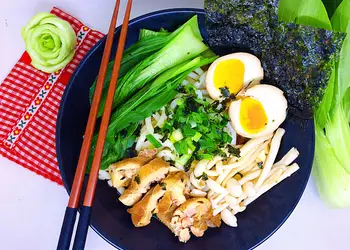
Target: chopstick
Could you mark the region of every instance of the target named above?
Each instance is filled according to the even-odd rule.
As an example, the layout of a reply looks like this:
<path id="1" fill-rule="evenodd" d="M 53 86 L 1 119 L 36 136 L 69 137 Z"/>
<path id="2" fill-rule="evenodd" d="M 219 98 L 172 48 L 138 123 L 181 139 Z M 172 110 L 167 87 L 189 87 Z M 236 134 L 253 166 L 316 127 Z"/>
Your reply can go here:
<path id="1" fill-rule="evenodd" d="M 80 194 L 82 190 L 86 166 L 87 164 L 98 111 L 102 94 L 105 78 L 113 41 L 115 28 L 120 4 L 120 0 L 117 0 L 115 6 L 108 33 L 100 68 L 95 91 L 86 128 L 75 175 L 69 201 L 66 209 L 58 243 L 57 250 L 69 250 L 79 202 Z M 128 0 L 120 35 L 116 55 L 104 110 L 100 127 L 95 151 L 83 204 L 80 215 L 74 242 L 73 249 L 78 250 L 84 249 L 87 235 L 88 228 L 90 223 L 91 209 L 96 188 L 100 164 L 102 157 L 105 139 L 112 109 L 113 100 L 118 78 L 119 71 L 125 44 L 132 3 L 132 0 Z"/>

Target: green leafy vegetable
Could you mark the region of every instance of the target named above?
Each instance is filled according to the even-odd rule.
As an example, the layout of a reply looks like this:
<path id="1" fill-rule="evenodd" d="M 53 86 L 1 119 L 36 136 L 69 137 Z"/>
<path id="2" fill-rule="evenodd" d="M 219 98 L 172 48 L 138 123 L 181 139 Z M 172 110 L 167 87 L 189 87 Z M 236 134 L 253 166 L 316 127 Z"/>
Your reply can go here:
<path id="1" fill-rule="evenodd" d="M 163 29 L 159 29 L 161 30 L 157 32 L 157 31 L 150 30 L 146 29 L 141 29 L 139 35 L 139 40 L 141 40 L 146 37 L 150 37 L 163 36 L 167 36 L 171 33 Z"/>
<path id="2" fill-rule="evenodd" d="M 104 147 L 104 150 L 101 163 L 99 168 L 103 170 L 108 168 L 110 164 L 114 163 L 124 157 L 127 150 L 129 148 L 133 145 L 136 139 L 136 132 L 138 128 L 138 123 L 130 125 L 114 137 L 113 140 L 106 140 Z M 93 153 L 96 147 L 97 137 L 98 136 L 94 136 L 92 143 L 92 147 L 89 159 L 88 167 L 86 168 L 89 173 L 92 162 L 93 157 Z"/>
<path id="3" fill-rule="evenodd" d="M 344 105 L 343 109 L 346 113 L 347 112 L 348 123 L 349 122 L 350 124 L 350 88 L 348 88 L 344 96 L 343 101 L 344 102 L 343 105 Z"/>
<path id="4" fill-rule="evenodd" d="M 314 166 L 312 170 L 320 196 L 328 206 L 341 208 L 350 206 L 350 174 L 349 170 L 350 166 L 349 161 L 350 141 L 349 112 L 350 108 L 349 104 L 350 100 L 349 75 L 349 70 L 344 70 L 350 68 L 349 59 L 349 44 L 347 36 L 343 43 L 339 60 L 333 64 L 333 71 L 324 96 L 315 116 L 316 126 L 316 142 Z M 317 27 L 321 23 L 327 23 L 326 19 L 328 18 L 323 8 L 314 8 L 311 6 L 306 9 L 303 15 L 314 18 L 298 18 L 298 4 L 291 0 L 280 0 L 280 6 L 287 3 L 290 3 L 281 10 L 287 10 L 287 12 L 279 13 L 281 18 L 285 18 L 289 15 L 295 15 L 292 21 Z M 332 29 L 343 32 L 347 31 L 349 19 L 349 0 L 344 0 L 337 10 L 332 18 Z M 315 6 L 322 6 L 321 1 L 312 0 Z M 306 20 L 313 21 L 304 23 L 302 22 Z"/>
<path id="5" fill-rule="evenodd" d="M 315 179 L 318 191 L 322 199 L 327 205 L 331 207 L 342 208 L 350 207 L 350 175 L 344 168 L 339 161 L 335 153 L 335 149 L 331 145 L 324 133 L 323 130 L 316 126 L 316 151 L 314 165 L 312 170 L 313 176 Z M 349 151 L 344 153 L 349 154 Z"/>
<path id="6" fill-rule="evenodd" d="M 27 26 L 22 29 L 22 36 L 26 44 L 26 49 L 32 60 L 31 64 L 36 68 L 44 72 L 52 73 L 65 67 L 70 62 L 74 55 L 75 51 L 74 49 L 76 44 L 76 35 L 73 29 L 67 21 L 63 20 L 52 14 L 44 12 L 41 12 L 32 18 L 27 25 Z"/>
<path id="7" fill-rule="evenodd" d="M 165 33 L 161 32 L 158 32 L 158 35 L 147 35 L 143 37 L 137 42 L 129 47 L 129 48 L 125 50 L 121 63 L 119 74 L 119 78 L 123 77 L 126 73 L 139 63 L 163 47 L 168 42 L 171 37 Z M 104 87 L 103 91 L 108 93 L 108 88 L 112 73 L 114 61 L 113 59 L 108 65 L 105 82 L 104 83 Z M 95 89 L 97 78 L 90 89 L 89 97 L 90 95 L 90 101 L 92 101 L 93 96 Z M 142 33 L 141 29 L 140 36 Z"/>
<path id="8" fill-rule="evenodd" d="M 350 49 L 350 35 L 347 35 L 344 41 L 342 49 L 341 49 L 339 61 L 337 65 L 337 72 L 336 81 L 334 89 L 333 108 L 334 109 L 340 104 L 346 91 L 350 85 L 350 55 L 349 57 Z M 343 32 L 347 32 L 347 34 L 350 34 L 350 0 L 343 0 L 339 7 L 335 12 L 331 20 L 334 31 L 335 30 Z"/>
<path id="9" fill-rule="evenodd" d="M 210 46 L 215 48 L 217 52 L 223 51 L 228 52 L 235 50 L 247 50 L 261 58 L 264 69 L 266 81 L 282 89 L 287 97 L 291 113 L 301 118 L 311 118 L 315 109 L 319 106 L 325 91 L 333 69 L 333 60 L 338 57 L 344 37 L 343 33 L 290 23 L 279 22 L 277 11 L 278 0 L 234 0 L 205 0 L 205 7 L 207 18 L 207 27 Z M 291 11 L 292 4 L 286 0 L 281 8 L 284 12 L 280 16 L 281 20 L 304 22 L 310 24 L 316 22 L 318 26 L 330 28 L 329 22 L 326 18 L 318 19 L 318 15 L 308 15 L 307 11 L 312 7 L 326 14 L 322 4 L 314 7 L 309 1 L 300 5 L 292 3 L 297 7 Z M 230 47 L 231 51 L 226 48 Z"/>
<path id="10" fill-rule="evenodd" d="M 320 0 L 310 0 L 306 1 L 300 0 L 280 0 L 278 7 L 278 18 L 279 20 L 287 23 L 294 22 L 298 24 L 309 25 L 314 27 L 326 29 L 331 30 L 332 28 L 330 21 L 328 17 L 327 12 L 323 4 Z"/>
<path id="11" fill-rule="evenodd" d="M 334 64 L 332 74 L 327 87 L 321 103 L 319 107 L 316 112 L 315 117 L 316 123 L 317 123 L 319 127 L 324 128 L 327 122 L 329 112 L 330 112 L 332 107 L 333 101 L 334 89 L 336 82 L 335 76 L 336 74 L 336 68 Z"/>
<path id="12" fill-rule="evenodd" d="M 197 56 L 209 48 L 202 42 L 202 38 L 199 32 L 197 16 L 194 16 L 187 24 L 180 28 L 179 32 L 175 31 L 176 36 L 173 37 L 163 48 L 148 57 L 139 63 L 125 74 L 118 82 L 114 98 L 113 108 L 115 108 L 122 104 L 128 98 L 144 87 L 148 83 L 164 71 L 193 58 Z M 108 91 L 105 91 L 102 97 L 99 112 L 99 116 L 101 116 L 103 111 Z"/>
<path id="13" fill-rule="evenodd" d="M 337 158 L 339 162 L 350 175 L 350 129 L 347 114 L 344 109 L 343 105 L 339 105 L 330 120 L 329 118 L 325 127 L 326 135 L 328 139 L 329 143 L 332 147 Z M 349 186 L 350 188 L 350 183 Z"/>
<path id="14" fill-rule="evenodd" d="M 335 11 L 339 5 L 343 0 L 322 0 L 322 2 L 323 2 L 325 6 L 329 17 L 332 17 Z"/>
<path id="15" fill-rule="evenodd" d="M 179 65 L 165 72 L 156 79 L 155 79 L 153 83 L 147 86 L 133 96 L 124 104 L 120 106 L 112 116 L 107 135 L 107 137 L 113 137 L 115 133 L 119 132 L 122 129 L 129 124 L 135 122 L 139 122 L 148 117 L 153 113 L 171 101 L 177 93 L 176 88 L 190 72 L 199 67 L 210 63 L 216 59 L 217 57 L 208 58 L 199 57 Z"/>

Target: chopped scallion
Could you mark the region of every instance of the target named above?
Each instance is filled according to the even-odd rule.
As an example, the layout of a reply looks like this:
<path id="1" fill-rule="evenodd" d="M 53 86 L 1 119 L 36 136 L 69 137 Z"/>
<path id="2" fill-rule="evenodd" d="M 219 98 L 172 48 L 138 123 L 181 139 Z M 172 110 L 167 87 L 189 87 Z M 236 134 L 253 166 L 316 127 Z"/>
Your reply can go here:
<path id="1" fill-rule="evenodd" d="M 147 136 L 146 134 L 146 138 L 154 147 L 158 148 L 162 147 L 162 145 L 152 134 L 148 134 Z"/>
<path id="2" fill-rule="evenodd" d="M 198 132 L 196 132 L 194 136 L 192 138 L 193 141 L 198 142 L 199 140 L 202 136 L 202 134 Z"/>

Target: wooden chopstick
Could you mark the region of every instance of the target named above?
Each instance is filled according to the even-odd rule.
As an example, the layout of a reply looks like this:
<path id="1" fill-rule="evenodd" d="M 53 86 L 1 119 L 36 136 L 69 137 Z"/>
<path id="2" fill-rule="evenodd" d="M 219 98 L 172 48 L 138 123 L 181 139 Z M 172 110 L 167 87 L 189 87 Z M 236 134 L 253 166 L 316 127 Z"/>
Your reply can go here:
<path id="1" fill-rule="evenodd" d="M 85 171 L 89 155 L 99 107 L 109 59 L 113 42 L 115 28 L 120 4 L 120 0 L 117 0 L 115 6 L 108 33 L 98 77 L 95 91 L 85 132 L 82 146 L 71 192 L 69 200 L 61 230 L 59 241 L 57 247 L 58 250 L 68 250 L 70 245 L 72 235 L 81 191 L 84 179 Z M 78 250 L 84 249 L 86 240 L 87 233 L 90 222 L 91 208 L 96 188 L 100 163 L 102 158 L 103 149 L 108 126 L 112 109 L 112 105 L 115 91 L 126 38 L 132 3 L 132 0 L 128 0 L 127 8 L 125 14 L 117 49 L 113 70 L 104 111 L 100 128 L 92 166 L 84 199 L 84 206 L 82 207 L 73 247 L 74 250 Z"/>

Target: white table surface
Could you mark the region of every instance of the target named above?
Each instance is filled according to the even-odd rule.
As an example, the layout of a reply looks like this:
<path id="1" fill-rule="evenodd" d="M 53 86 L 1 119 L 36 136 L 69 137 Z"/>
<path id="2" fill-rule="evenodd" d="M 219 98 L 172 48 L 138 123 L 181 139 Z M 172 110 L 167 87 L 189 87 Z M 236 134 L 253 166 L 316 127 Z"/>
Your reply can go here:
<path id="1" fill-rule="evenodd" d="M 56 249 L 56 245 L 65 207 L 69 198 L 64 188 L 15 164 L 0 156 L 0 250 L 17 250 L 28 249 L 43 250 Z M 273 236 L 256 249 L 263 250 L 274 250 L 317 249 L 322 250 L 349 249 L 348 243 L 350 228 L 350 209 L 340 210 L 333 210 L 326 208 L 319 198 L 313 181 L 310 180 L 304 194 L 294 212 L 286 222 Z M 114 2 L 114 0 L 2 0 L 0 10 L 0 82 L 4 78 L 24 50 L 24 45 L 21 38 L 20 31 L 21 27 L 25 25 L 30 18 L 39 11 L 48 11 L 53 6 L 57 6 L 81 19 L 86 24 L 105 33 L 107 31 Z M 156 10 L 177 7 L 203 7 L 203 0 L 134 0 L 132 17 Z M 86 250 L 110 250 L 114 248 L 107 243 L 90 229 L 87 241 Z M 122 4 L 124 7 L 126 1 L 124 0 Z"/>

